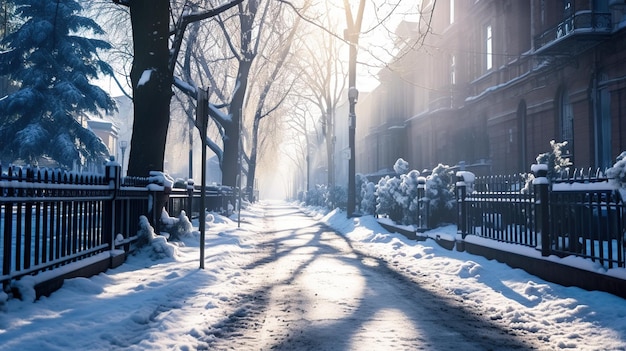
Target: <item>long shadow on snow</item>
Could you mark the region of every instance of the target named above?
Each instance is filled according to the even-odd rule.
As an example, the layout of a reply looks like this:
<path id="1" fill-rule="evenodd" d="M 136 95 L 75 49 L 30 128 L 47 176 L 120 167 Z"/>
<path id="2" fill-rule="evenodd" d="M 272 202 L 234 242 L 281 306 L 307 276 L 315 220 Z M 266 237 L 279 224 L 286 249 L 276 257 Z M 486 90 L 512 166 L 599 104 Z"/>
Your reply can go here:
<path id="1" fill-rule="evenodd" d="M 365 280 L 365 287 L 371 291 L 377 286 L 371 282 L 376 271 L 393 278 L 391 283 L 404 295 L 414 296 L 415 305 L 424 310 L 424 317 L 411 321 L 412 325 L 397 325 L 396 328 L 412 328 L 422 331 L 422 335 L 413 340 L 400 340 L 400 342 L 418 343 L 428 348 L 441 349 L 456 343 L 463 349 L 464 341 L 469 341 L 486 349 L 531 349 L 535 346 L 527 344 L 509 332 L 447 296 L 438 295 L 422 287 L 417 283 L 390 268 L 386 261 L 356 251 L 348 240 L 325 225 L 312 220 L 312 224 L 304 228 L 286 228 L 261 233 L 270 238 L 261 241 L 259 247 L 269 249 L 267 255 L 247 266 L 243 270 L 252 270 L 294 254 L 294 251 L 306 247 L 318 248 L 315 253 L 308 253 L 311 257 L 301 262 L 290 271 L 289 277 L 273 284 L 260 287 L 250 293 L 241 294 L 235 303 L 236 307 L 221 321 L 208 328 L 207 338 L 200 338 L 212 345 L 213 338 L 226 339 L 236 344 L 242 342 L 235 339 L 243 337 L 247 332 L 260 330 L 262 321 L 259 316 L 269 309 L 270 300 L 268 294 L 274 286 L 283 284 L 289 285 L 308 267 L 321 257 L 340 254 L 337 258 L 344 264 L 356 269 Z M 351 348 L 350 339 L 361 331 L 365 322 L 375 319 L 377 313 L 383 310 L 402 310 L 407 307 L 389 296 L 383 296 L 369 292 L 363 294 L 359 304 L 353 309 L 352 313 L 344 318 L 329 320 L 321 325 L 311 325 L 291 330 L 281 338 L 277 338 L 271 349 L 313 349 L 320 347 L 319 343 L 330 335 L 336 335 L 337 330 L 350 331 L 340 340 L 327 340 L 322 349 L 346 350 Z M 341 245 L 350 249 L 342 250 L 321 236 L 333 233 L 332 241 L 340 241 Z M 296 246 L 287 244 L 286 241 L 301 240 L 303 235 L 312 236 L 304 244 Z M 439 337 L 429 338 L 428 330 L 444 330 L 445 338 Z M 282 211 L 277 215 L 267 215 L 267 219 L 278 218 L 300 211 Z M 364 259 L 375 264 L 364 265 Z M 287 235 L 276 238 L 276 234 L 282 233 Z M 459 341 L 450 341 L 450 335 Z M 369 299 L 376 299 L 369 305 Z M 299 316 L 304 321 L 305 316 Z M 374 309 L 370 305 L 379 307 Z"/>

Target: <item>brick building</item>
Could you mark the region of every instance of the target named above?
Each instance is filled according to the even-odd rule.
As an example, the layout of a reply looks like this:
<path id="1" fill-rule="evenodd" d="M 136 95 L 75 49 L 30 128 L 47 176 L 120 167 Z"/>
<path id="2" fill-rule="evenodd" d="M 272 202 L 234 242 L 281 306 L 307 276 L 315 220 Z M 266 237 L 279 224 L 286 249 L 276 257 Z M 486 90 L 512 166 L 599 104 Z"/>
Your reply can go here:
<path id="1" fill-rule="evenodd" d="M 549 150 L 549 140 L 568 141 L 567 153 L 576 167 L 607 167 L 613 164 L 617 155 L 626 149 L 626 4 L 622 0 L 424 0 L 426 11 L 435 4 L 431 25 L 404 22 L 397 29 L 399 53 L 394 61 L 379 73 L 381 84 L 369 95 L 366 104 L 357 103 L 357 172 L 368 174 L 391 168 L 397 158 L 402 157 L 415 169 L 429 169 L 440 163 L 464 166 L 479 173 L 503 174 L 528 171 L 536 156 Z"/>

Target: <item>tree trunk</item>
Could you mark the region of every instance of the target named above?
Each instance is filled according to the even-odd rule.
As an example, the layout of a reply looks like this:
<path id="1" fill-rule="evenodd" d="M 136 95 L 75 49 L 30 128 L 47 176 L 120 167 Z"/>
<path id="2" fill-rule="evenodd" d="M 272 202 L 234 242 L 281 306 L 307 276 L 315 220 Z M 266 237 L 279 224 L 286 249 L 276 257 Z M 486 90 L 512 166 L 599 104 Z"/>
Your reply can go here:
<path id="1" fill-rule="evenodd" d="M 134 0 L 130 8 L 134 48 L 134 59 L 131 74 L 134 108 L 134 119 L 128 170 L 128 175 L 137 176 L 147 176 L 151 170 L 163 170 L 166 140 L 169 123 L 170 102 L 172 94 L 171 86 L 173 79 L 168 68 L 169 52 L 168 43 L 169 21 L 169 0 Z"/>
<path id="2" fill-rule="evenodd" d="M 233 95 L 231 102 L 229 111 L 232 123 L 224 125 L 223 153 L 222 172 L 222 184 L 235 187 L 237 184 L 237 177 L 239 174 L 239 155 L 240 133 L 240 124 L 243 120 L 243 115 L 244 99 L 248 82 L 248 78 L 252 63 L 252 60 L 240 60 L 237 83 L 238 88 Z"/>
<path id="3" fill-rule="evenodd" d="M 327 166 L 328 173 L 327 176 L 328 188 L 333 190 L 335 183 L 335 140 L 335 113 L 334 109 L 329 108 L 327 114 L 327 134 L 326 139 L 327 161 L 328 165 Z M 326 100 L 330 102 L 330 98 Z"/>
<path id="4" fill-rule="evenodd" d="M 256 169 L 257 159 L 258 137 L 258 133 L 260 125 L 261 116 L 255 116 L 253 124 L 252 139 L 252 143 L 250 155 L 250 159 L 248 165 L 247 190 L 248 194 L 248 198 L 250 202 L 254 202 L 254 185 Z M 260 111 L 256 113 L 260 115 Z"/>

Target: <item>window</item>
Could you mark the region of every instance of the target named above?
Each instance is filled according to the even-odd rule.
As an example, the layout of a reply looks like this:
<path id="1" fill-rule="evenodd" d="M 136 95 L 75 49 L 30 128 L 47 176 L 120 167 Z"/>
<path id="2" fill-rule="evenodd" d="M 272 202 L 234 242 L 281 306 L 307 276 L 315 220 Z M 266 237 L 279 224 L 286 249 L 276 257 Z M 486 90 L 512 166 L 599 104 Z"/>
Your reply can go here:
<path id="1" fill-rule="evenodd" d="M 450 0 L 450 24 L 453 24 L 455 20 L 455 0 Z"/>
<path id="2" fill-rule="evenodd" d="M 486 70 L 490 70 L 493 66 L 493 45 L 492 30 L 492 26 L 487 24 L 485 34 L 485 42 L 486 64 Z"/>
<path id="3" fill-rule="evenodd" d="M 569 94 L 566 89 L 562 89 L 559 99 L 559 124 L 561 141 L 567 141 L 568 143 L 563 151 L 565 157 L 572 157 L 572 152 L 574 144 L 573 121 L 573 111 L 571 103 L 570 104 Z"/>
<path id="4" fill-rule="evenodd" d="M 596 112 L 594 117 L 595 119 L 595 134 L 596 162 L 596 166 L 602 168 L 607 168 L 613 165 L 613 159 L 611 155 L 612 134 L 611 121 L 611 107 L 610 92 L 608 88 L 605 86 L 597 90 L 597 95 L 594 101 Z M 599 81 L 607 81 L 609 76 L 605 73 L 601 73 L 599 76 Z"/>

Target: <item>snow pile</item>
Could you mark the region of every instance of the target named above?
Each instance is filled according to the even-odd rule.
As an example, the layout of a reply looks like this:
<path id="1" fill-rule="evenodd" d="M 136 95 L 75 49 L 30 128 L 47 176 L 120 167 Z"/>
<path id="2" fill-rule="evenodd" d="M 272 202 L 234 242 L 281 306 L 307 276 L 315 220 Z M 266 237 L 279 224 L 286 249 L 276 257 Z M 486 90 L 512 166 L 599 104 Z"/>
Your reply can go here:
<path id="1" fill-rule="evenodd" d="M 148 252 L 148 254 L 152 260 L 157 260 L 167 258 L 174 258 L 176 253 L 176 247 L 167 241 L 167 236 L 161 235 L 157 235 L 154 230 L 149 221 L 145 216 L 141 216 L 140 219 L 138 238 L 136 244 L 140 249 Z"/>

